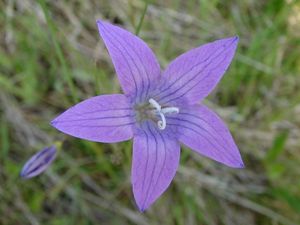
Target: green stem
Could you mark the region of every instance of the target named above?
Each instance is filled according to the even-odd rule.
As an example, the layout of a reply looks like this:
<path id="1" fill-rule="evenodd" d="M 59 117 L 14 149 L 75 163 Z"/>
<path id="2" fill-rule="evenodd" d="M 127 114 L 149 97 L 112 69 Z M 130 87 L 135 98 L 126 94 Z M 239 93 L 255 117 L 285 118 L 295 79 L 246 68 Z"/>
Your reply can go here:
<path id="1" fill-rule="evenodd" d="M 63 70 L 64 77 L 66 80 L 68 86 L 69 86 L 71 93 L 72 98 L 74 102 L 77 102 L 78 101 L 78 97 L 76 93 L 75 88 L 71 74 L 69 70 L 63 54 L 62 49 L 57 40 L 56 39 L 56 33 L 55 29 L 56 29 L 55 25 L 50 17 L 47 7 L 45 3 L 45 0 L 38 0 L 39 3 L 42 9 L 46 19 L 47 24 L 49 28 L 51 37 L 53 42 L 56 54 L 61 65 Z"/>
<path id="2" fill-rule="evenodd" d="M 145 15 L 147 11 L 148 5 L 148 3 L 149 5 L 148 0 L 146 0 L 145 3 L 145 5 L 140 19 L 137 27 L 136 28 L 135 33 L 138 37 L 138 35 L 141 29 L 144 19 Z"/>

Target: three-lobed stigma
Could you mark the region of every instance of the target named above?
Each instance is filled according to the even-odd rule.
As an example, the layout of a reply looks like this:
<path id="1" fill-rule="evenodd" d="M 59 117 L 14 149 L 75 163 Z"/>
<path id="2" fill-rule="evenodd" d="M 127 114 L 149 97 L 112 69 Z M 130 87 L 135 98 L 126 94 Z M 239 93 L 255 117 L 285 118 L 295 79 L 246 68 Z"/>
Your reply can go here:
<path id="1" fill-rule="evenodd" d="M 146 120 L 150 120 L 157 124 L 157 125 L 160 130 L 164 130 L 166 127 L 167 123 L 166 119 L 166 115 L 175 114 L 179 113 L 179 108 L 177 107 L 163 107 L 155 100 L 151 98 L 145 103 L 134 106 L 137 113 L 137 120 L 138 122 L 142 122 Z"/>
<path id="2" fill-rule="evenodd" d="M 165 115 L 170 114 L 180 113 L 179 112 L 179 108 L 175 107 L 168 107 L 162 108 L 160 104 L 156 101 L 154 99 L 150 98 L 149 101 L 150 105 L 155 108 L 153 110 L 156 115 L 156 116 L 160 118 L 157 122 L 158 127 L 160 130 L 164 130 L 166 127 L 166 119 Z"/>

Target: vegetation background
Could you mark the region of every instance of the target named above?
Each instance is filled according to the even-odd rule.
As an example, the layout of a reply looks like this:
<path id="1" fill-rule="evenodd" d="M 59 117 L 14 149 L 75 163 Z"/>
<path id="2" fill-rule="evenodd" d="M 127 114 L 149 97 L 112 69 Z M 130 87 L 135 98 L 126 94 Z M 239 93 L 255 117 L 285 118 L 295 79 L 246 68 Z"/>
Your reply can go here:
<path id="1" fill-rule="evenodd" d="M 49 1 L 43 0 L 0 0 L 0 208 L 0 224 L 7 225 L 32 224 L 55 225 L 73 224 L 86 225 L 94 224 L 117 225 L 137 224 L 141 225 L 156 224 L 251 225 L 258 224 L 283 225 L 300 224 L 300 75 L 300 2 L 291 0 L 247 0 L 243 1 L 233 0 L 180 0 L 150 1 L 146 9 L 144 0 L 92 0 L 88 1 L 72 0 Z M 109 56 L 99 35 L 95 21 L 99 18 L 108 20 L 134 32 L 140 28 L 139 34 L 152 48 L 157 55 L 163 67 L 176 56 L 203 43 L 238 34 L 240 41 L 237 53 L 230 68 L 218 86 L 205 103 L 217 111 L 230 127 L 247 167 L 241 170 L 232 169 L 200 156 L 187 149 L 182 152 L 181 165 L 174 181 L 162 197 L 146 213 L 140 213 L 135 206 L 130 183 L 131 155 L 131 142 L 116 144 L 105 144 L 88 142 L 65 135 L 52 128 L 49 123 L 54 117 L 75 103 L 94 95 L 120 92 L 120 88 Z M 20 180 L 19 173 L 24 163 L 33 153 L 54 143 L 61 143 L 59 156 L 47 173 L 30 180 Z"/>

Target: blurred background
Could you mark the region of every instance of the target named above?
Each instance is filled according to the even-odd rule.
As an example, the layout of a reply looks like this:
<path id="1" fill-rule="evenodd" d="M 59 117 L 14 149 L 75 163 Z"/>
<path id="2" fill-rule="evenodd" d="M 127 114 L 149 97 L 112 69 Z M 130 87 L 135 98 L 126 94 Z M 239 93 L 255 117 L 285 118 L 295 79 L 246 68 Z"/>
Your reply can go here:
<path id="1" fill-rule="evenodd" d="M 92 0 L 88 1 L 70 0 L 51 1 L 43 0 L 0 0 L 0 208 L 0 225 L 30 224 L 57 225 L 73 224 L 86 225 L 94 224 L 117 225 L 137 224 L 190 225 L 198 224 L 211 225 L 251 225 L 258 224 L 283 225 L 300 224 L 300 148 L 300 1 L 286 0 L 263 0 L 259 1 L 181 0 L 149 1 L 147 6 L 144 0 Z M 237 53 L 230 68 L 218 86 L 204 103 L 219 113 L 229 126 L 244 159 L 247 168 L 240 170 L 232 169 L 200 156 L 188 149 L 183 149 L 180 167 L 172 184 L 160 199 L 145 213 L 140 213 L 135 206 L 130 184 L 131 156 L 131 142 L 112 144 L 94 143 L 77 139 L 60 133 L 48 124 L 52 119 L 76 102 L 72 96 L 76 95 L 79 101 L 95 95 L 121 92 L 111 61 L 97 30 L 96 21 L 99 17 L 135 32 L 141 23 L 139 34 L 152 48 L 157 55 L 163 68 L 176 56 L 203 43 L 230 36 L 239 35 L 240 41 Z M 59 157 L 45 174 L 30 180 L 20 180 L 19 173 L 23 165 L 32 154 L 45 147 L 57 142 L 61 143 Z"/>

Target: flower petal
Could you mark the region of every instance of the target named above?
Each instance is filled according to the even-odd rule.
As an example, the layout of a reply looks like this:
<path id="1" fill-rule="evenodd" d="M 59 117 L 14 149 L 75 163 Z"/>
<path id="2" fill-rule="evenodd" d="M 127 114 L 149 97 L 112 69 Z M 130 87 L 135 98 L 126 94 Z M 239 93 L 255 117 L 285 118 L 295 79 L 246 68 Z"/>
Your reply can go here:
<path id="1" fill-rule="evenodd" d="M 106 46 L 111 57 L 124 93 L 129 94 L 140 95 L 147 95 L 151 86 L 151 82 L 152 82 L 160 77 L 160 67 L 154 54 L 150 48 L 140 38 L 125 30 L 117 26 L 115 26 L 109 23 L 98 20 L 97 23 L 100 34 Z"/>
<path id="2" fill-rule="evenodd" d="M 168 117 L 168 122 L 167 126 L 175 126 L 179 129 L 177 129 L 179 141 L 186 145 L 197 152 L 205 156 L 231 167 L 240 168 L 244 167 L 239 151 L 228 129 L 221 119 L 213 112 L 205 106 L 200 106 L 199 105 L 183 108 L 178 115 Z"/>
<path id="3" fill-rule="evenodd" d="M 93 141 L 110 143 L 127 140 L 133 137 L 132 125 L 134 124 L 134 120 L 132 108 L 126 96 L 119 94 L 112 95 L 104 95 L 93 97 L 81 102 L 67 110 L 51 122 L 52 125 L 59 130 L 67 134 L 80 138 Z"/>
<path id="4" fill-rule="evenodd" d="M 25 164 L 22 169 L 20 176 L 25 179 L 28 179 L 36 176 L 40 174 L 46 170 L 51 164 L 55 158 L 56 156 L 57 151 L 55 147 L 51 146 L 52 147 L 47 147 L 33 155 Z"/>
<path id="5" fill-rule="evenodd" d="M 167 188 L 175 175 L 179 163 L 180 151 L 180 145 L 176 140 L 169 137 L 165 134 L 163 134 L 148 124 L 148 128 L 142 130 L 134 137 L 133 148 L 133 153 L 132 172 L 131 176 L 134 196 L 139 209 L 143 211 L 147 209 Z"/>
<path id="6" fill-rule="evenodd" d="M 238 41 L 238 37 L 230 37 L 232 38 L 223 39 L 212 42 L 201 46 L 188 52 L 183 54 L 170 63 L 163 75 L 165 80 L 160 89 L 160 96 L 158 100 L 161 104 L 175 102 L 184 102 L 188 104 L 194 104 L 207 96 L 215 87 L 229 66 L 236 49 Z"/>

